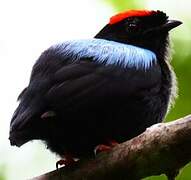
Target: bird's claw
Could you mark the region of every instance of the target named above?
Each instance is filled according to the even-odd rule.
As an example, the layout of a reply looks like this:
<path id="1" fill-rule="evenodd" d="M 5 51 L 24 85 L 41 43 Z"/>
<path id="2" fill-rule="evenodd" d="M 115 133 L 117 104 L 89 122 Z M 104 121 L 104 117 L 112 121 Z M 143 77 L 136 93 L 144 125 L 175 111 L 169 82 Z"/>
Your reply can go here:
<path id="1" fill-rule="evenodd" d="M 110 151 L 113 147 L 119 144 L 117 141 L 113 140 L 108 140 L 108 145 L 101 144 L 96 146 L 94 150 L 94 154 L 96 155 L 102 152 L 106 152 Z"/>
<path id="2" fill-rule="evenodd" d="M 94 150 L 94 154 L 96 155 L 102 152 L 107 152 L 111 150 L 112 148 L 113 147 L 109 146 L 103 144 L 99 144 L 101 145 L 96 146 Z"/>
<path id="3" fill-rule="evenodd" d="M 69 158 L 62 159 L 56 162 L 56 169 L 58 169 L 60 165 L 61 166 L 72 166 L 76 161 L 71 157 Z"/>

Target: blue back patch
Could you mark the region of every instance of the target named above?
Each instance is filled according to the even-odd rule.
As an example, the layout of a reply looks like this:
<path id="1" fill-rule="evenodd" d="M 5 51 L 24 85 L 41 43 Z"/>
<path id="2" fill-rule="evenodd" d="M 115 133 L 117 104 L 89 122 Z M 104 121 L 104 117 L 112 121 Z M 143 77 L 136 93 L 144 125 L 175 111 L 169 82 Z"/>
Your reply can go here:
<path id="1" fill-rule="evenodd" d="M 93 61 L 107 65 L 118 65 L 124 68 L 127 67 L 134 67 L 138 69 L 142 69 L 146 70 L 150 68 L 157 60 L 155 53 L 149 50 L 135 46 L 116 42 L 107 40 L 99 39 L 87 39 L 85 40 L 79 40 L 67 41 L 61 44 L 51 47 L 55 50 L 62 56 L 70 58 L 75 61 L 77 61 L 81 59 L 82 58 L 92 58 L 92 62 Z"/>

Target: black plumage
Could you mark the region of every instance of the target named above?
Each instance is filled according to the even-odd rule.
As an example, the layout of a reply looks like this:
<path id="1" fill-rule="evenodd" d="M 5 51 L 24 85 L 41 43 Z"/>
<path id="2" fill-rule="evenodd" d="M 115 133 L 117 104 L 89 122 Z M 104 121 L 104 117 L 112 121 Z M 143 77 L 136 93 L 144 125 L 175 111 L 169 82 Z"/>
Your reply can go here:
<path id="1" fill-rule="evenodd" d="M 10 129 L 10 144 L 19 146 L 33 139 L 40 139 L 46 142 L 47 146 L 54 152 L 62 156 L 68 152 L 75 157 L 84 157 L 91 156 L 95 147 L 99 144 L 105 144 L 109 140 L 114 139 L 120 143 L 141 133 L 148 127 L 163 120 L 170 105 L 171 100 L 174 96 L 175 82 L 174 74 L 169 65 L 168 58 L 168 31 L 173 28 L 179 25 L 180 21 L 169 21 L 167 16 L 163 13 L 159 11 L 153 11 L 149 15 L 135 16 L 127 17 L 113 24 L 111 23 L 105 26 L 95 37 L 95 41 L 80 41 L 81 49 L 70 42 L 54 46 L 45 51 L 39 58 L 33 68 L 29 84 L 24 90 L 19 97 L 20 103 L 13 116 Z M 143 48 L 144 56 L 132 58 L 132 56 L 128 55 L 121 56 L 120 52 L 126 44 L 132 46 L 126 46 L 134 53 L 136 47 Z M 105 54 L 95 54 L 105 47 L 107 52 L 108 57 L 102 58 Z M 117 62 L 114 61 L 121 58 L 125 58 L 126 66 L 121 61 Z M 156 61 L 150 61 L 154 58 L 152 54 L 156 55 Z M 109 64 L 108 56 L 113 56 Z M 145 62 L 151 57 L 149 64 Z M 142 68 L 141 63 L 146 67 Z M 119 48 L 115 49 L 119 43 Z M 137 64 L 133 63 L 136 59 Z"/>

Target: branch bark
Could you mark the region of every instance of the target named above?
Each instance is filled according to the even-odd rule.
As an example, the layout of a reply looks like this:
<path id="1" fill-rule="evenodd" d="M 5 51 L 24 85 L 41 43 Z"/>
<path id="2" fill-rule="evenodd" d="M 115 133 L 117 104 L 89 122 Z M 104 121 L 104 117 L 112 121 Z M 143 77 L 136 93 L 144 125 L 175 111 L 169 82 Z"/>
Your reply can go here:
<path id="1" fill-rule="evenodd" d="M 190 115 L 172 122 L 165 123 L 161 123 L 154 125 L 149 128 L 142 134 L 130 140 L 116 146 L 109 152 L 105 153 L 101 153 L 94 159 L 84 161 L 80 161 L 72 167 L 64 167 L 32 179 L 33 180 L 102 180 L 122 180 L 126 179 L 135 180 L 154 175 L 166 174 L 171 180 L 174 179 L 177 174 L 178 170 L 188 163 L 191 159 L 191 115 Z"/>

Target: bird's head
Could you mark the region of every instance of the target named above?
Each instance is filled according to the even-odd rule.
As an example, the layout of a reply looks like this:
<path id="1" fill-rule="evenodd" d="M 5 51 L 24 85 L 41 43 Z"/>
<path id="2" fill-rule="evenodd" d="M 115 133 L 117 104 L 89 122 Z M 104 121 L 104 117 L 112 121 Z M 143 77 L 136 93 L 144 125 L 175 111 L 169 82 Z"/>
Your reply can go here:
<path id="1" fill-rule="evenodd" d="M 180 21 L 174 20 L 169 20 L 167 15 L 161 11 L 136 10 L 128 10 L 130 11 L 123 12 L 111 17 L 109 22 L 95 37 L 95 38 L 99 38 L 129 44 L 145 48 L 153 51 L 157 54 L 160 54 L 163 49 L 164 51 L 168 44 L 168 32 L 172 29 L 180 25 L 181 23 Z"/>

